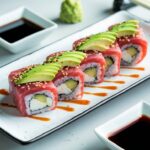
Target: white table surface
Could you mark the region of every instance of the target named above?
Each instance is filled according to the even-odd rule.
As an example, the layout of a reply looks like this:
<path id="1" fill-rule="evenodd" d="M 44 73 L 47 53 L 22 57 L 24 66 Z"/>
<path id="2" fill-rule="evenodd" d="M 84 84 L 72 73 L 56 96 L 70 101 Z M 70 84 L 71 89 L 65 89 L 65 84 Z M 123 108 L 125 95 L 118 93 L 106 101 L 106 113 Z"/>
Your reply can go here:
<path id="1" fill-rule="evenodd" d="M 138 102 L 142 100 L 150 102 L 150 79 L 119 96 L 113 99 L 107 103 L 79 119 L 46 137 L 32 144 L 24 146 L 16 143 L 7 137 L 0 133 L 0 150 L 104 150 L 108 149 L 99 141 L 94 132 L 94 128 L 100 125 L 119 114 L 124 111 Z M 111 14 L 110 8 L 112 4 L 112 0 L 83 0 L 84 7 L 85 13 L 85 18 L 83 22 L 79 24 L 73 25 L 67 25 L 59 23 L 59 27 L 58 30 L 53 32 L 50 36 L 53 37 L 50 41 L 50 43 L 55 41 L 74 32 L 83 28 Z M 21 0 L 10 0 L 8 1 L 0 0 L 0 14 L 1 14 L 19 6 L 23 5 L 28 7 L 39 12 L 44 16 L 51 19 L 55 20 L 59 14 L 58 12 L 60 4 L 60 0 Z M 2 61 L 1 52 L 0 55 L 0 61 L 2 62 L 6 59 L 14 58 L 19 56 L 6 55 L 5 50 L 2 54 L 6 57 Z"/>

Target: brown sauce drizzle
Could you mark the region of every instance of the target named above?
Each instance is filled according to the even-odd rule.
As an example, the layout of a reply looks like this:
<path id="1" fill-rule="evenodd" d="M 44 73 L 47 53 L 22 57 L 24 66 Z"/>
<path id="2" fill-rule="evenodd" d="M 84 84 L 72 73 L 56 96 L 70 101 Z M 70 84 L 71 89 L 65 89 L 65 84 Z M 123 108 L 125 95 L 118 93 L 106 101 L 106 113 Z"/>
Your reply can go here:
<path id="1" fill-rule="evenodd" d="M 1 106 L 5 107 L 16 108 L 16 106 L 11 104 L 5 103 L 0 103 Z"/>
<path id="2" fill-rule="evenodd" d="M 50 121 L 50 118 L 43 117 L 35 116 L 26 116 L 29 118 L 42 121 L 46 121 L 44 122 Z"/>
<path id="3" fill-rule="evenodd" d="M 85 87 L 95 88 L 99 88 L 111 90 L 116 90 L 117 88 L 117 86 L 98 86 L 86 85 Z"/>
<path id="4" fill-rule="evenodd" d="M 146 69 L 143 67 L 121 67 L 121 69 L 126 69 L 135 70 L 144 71 Z"/>
<path id="5" fill-rule="evenodd" d="M 57 106 L 56 109 L 65 110 L 63 111 L 72 112 L 74 111 L 74 108 L 67 106 L 68 107 L 62 106 Z"/>
<path id="6" fill-rule="evenodd" d="M 129 77 L 134 78 L 139 78 L 140 77 L 139 74 L 129 74 L 131 75 L 123 74 L 119 74 L 119 76 Z"/>
<path id="7" fill-rule="evenodd" d="M 9 95 L 9 92 L 5 89 L 0 89 L 0 94 L 3 95 Z"/>
<path id="8" fill-rule="evenodd" d="M 123 84 L 125 84 L 125 81 L 120 81 L 122 80 L 118 81 L 120 80 L 116 81 L 106 80 L 104 80 L 104 82 L 109 83 L 110 83 Z"/>
<path id="9" fill-rule="evenodd" d="M 29 118 L 42 121 L 50 121 L 50 118 L 43 117 L 35 116 L 26 116 Z M 16 106 L 11 104 L 5 103 L 0 103 L 0 105 L 4 107 L 17 108 Z"/>
<path id="10" fill-rule="evenodd" d="M 91 102 L 88 100 L 63 100 L 63 102 L 68 103 L 72 103 L 82 105 L 87 105 Z"/>
<path id="11" fill-rule="evenodd" d="M 96 93 L 88 92 L 84 92 L 84 94 L 86 94 L 91 95 L 104 97 L 107 96 L 107 93 Z"/>

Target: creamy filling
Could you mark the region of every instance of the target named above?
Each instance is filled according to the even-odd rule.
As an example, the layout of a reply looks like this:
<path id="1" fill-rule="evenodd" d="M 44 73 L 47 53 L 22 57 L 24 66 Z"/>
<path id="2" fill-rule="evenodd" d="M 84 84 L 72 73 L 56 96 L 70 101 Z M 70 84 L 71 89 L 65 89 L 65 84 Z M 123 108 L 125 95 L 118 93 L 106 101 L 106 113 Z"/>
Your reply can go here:
<path id="1" fill-rule="evenodd" d="M 64 82 L 63 84 L 62 84 L 57 87 L 59 95 L 60 94 L 70 94 L 72 92 L 71 88 L 70 90 Z"/>
<path id="2" fill-rule="evenodd" d="M 25 97 L 25 101 L 27 113 L 30 115 L 32 114 L 36 114 L 41 112 L 45 112 L 43 111 L 46 110 L 53 105 L 53 101 L 52 97 L 50 93 L 46 91 L 41 91 L 43 92 L 37 92 L 33 94 L 30 94 Z"/>
<path id="3" fill-rule="evenodd" d="M 131 63 L 133 59 L 131 55 L 126 51 L 124 50 L 122 53 L 122 59 L 127 62 Z"/>
<path id="4" fill-rule="evenodd" d="M 87 82 L 94 82 L 95 81 L 95 77 L 93 77 L 85 73 L 84 74 L 84 81 Z"/>
<path id="5" fill-rule="evenodd" d="M 124 65 L 128 65 L 133 64 L 136 59 L 139 55 L 139 51 L 140 53 L 139 49 L 141 48 L 136 45 L 130 45 L 132 44 L 128 45 L 124 45 L 121 49 L 122 49 L 122 57 L 121 64 Z"/>
<path id="6" fill-rule="evenodd" d="M 46 98 L 46 102 L 42 102 L 37 99 L 34 99 L 34 98 L 30 100 L 30 110 L 33 111 L 39 110 L 52 105 L 52 99 L 48 97 Z"/>

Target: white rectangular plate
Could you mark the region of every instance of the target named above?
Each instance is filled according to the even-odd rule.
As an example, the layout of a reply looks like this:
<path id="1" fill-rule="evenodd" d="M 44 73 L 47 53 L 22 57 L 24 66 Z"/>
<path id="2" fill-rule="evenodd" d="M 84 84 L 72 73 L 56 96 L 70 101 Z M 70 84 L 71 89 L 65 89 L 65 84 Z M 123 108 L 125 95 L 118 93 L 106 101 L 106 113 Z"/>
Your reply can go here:
<path id="1" fill-rule="evenodd" d="M 67 108 L 71 111 L 68 111 L 58 108 L 52 111 L 37 115 L 36 117 L 42 117 L 49 118 L 49 121 L 43 121 L 31 118 L 26 117 L 22 117 L 19 113 L 16 108 L 7 107 L 0 105 L 0 126 L 1 130 L 22 143 L 29 143 L 34 141 L 58 129 L 71 122 L 94 109 L 95 108 L 101 105 L 114 97 L 122 93 L 150 77 L 150 66 L 149 68 L 150 60 L 150 53 L 149 51 L 146 57 L 143 62 L 136 66 L 132 69 L 121 69 L 122 76 L 118 76 L 104 79 L 111 82 L 104 82 L 94 86 L 101 86 L 96 88 L 88 88 L 86 87 L 84 91 L 94 93 L 92 94 L 84 94 L 83 99 L 87 104 L 89 101 L 89 104 L 82 105 L 73 103 L 59 102 L 58 106 Z M 72 48 L 72 42 L 82 37 L 87 36 L 91 34 L 104 31 L 111 25 L 115 23 L 133 18 L 127 13 L 123 11 L 114 15 L 87 28 L 64 39 L 42 49 L 38 51 L 24 57 L 12 63 L 7 65 L 0 69 L 0 76 L 1 74 L 0 83 L 0 89 L 8 89 L 8 82 L 7 77 L 10 72 L 19 68 L 33 64 L 42 63 L 48 55 L 57 51 L 64 50 L 68 50 Z M 150 25 L 142 24 L 147 40 L 150 42 L 150 37 L 148 34 L 150 29 Z M 10 96 L 4 96 L 0 95 L 0 99 L 1 103 L 7 103 L 12 104 Z M 112 86 L 118 88 L 112 90 L 104 88 Z M 122 81 L 120 84 L 112 81 Z M 95 93 L 99 93 L 99 96 L 95 95 Z M 136 68 L 142 68 L 139 70 Z M 105 96 L 102 94 L 107 94 Z"/>

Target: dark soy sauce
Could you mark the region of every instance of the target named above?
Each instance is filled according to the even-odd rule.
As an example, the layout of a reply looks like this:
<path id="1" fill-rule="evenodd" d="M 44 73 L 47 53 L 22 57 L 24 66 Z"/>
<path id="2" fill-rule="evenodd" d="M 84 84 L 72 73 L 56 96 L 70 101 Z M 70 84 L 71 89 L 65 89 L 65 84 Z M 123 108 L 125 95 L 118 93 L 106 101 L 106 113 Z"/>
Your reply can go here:
<path id="1" fill-rule="evenodd" d="M 16 42 L 17 41 L 21 39 L 34 33 L 42 30 L 44 28 L 26 19 L 22 18 L 20 19 L 5 25 L 1 27 L 0 28 L 0 37 L 2 38 L 10 43 Z"/>
<path id="2" fill-rule="evenodd" d="M 109 137 L 109 139 L 118 145 L 126 150 L 150 150 L 150 117 L 145 116 L 143 115 L 135 121 L 123 128 L 113 134 Z"/>

